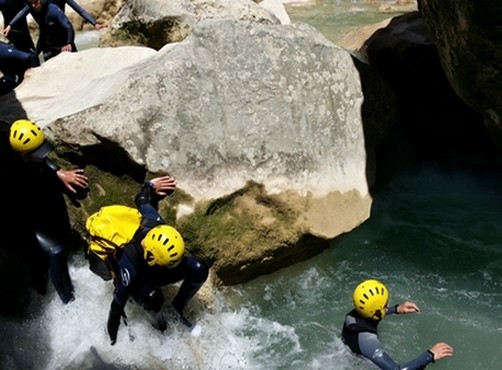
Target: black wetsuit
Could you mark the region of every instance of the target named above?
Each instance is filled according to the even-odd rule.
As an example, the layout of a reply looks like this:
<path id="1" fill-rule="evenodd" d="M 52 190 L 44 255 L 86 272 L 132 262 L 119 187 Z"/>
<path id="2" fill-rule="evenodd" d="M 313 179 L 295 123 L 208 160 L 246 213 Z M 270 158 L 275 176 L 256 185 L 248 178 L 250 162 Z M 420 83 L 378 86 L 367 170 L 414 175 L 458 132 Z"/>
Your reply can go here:
<path id="1" fill-rule="evenodd" d="M 52 3 L 45 3 L 42 7 L 40 11 L 36 12 L 30 9 L 30 13 L 33 17 L 39 26 L 40 32 L 36 47 L 35 54 L 38 55 L 42 52 L 45 61 L 61 53 L 62 47 L 71 43 L 72 52 L 78 51 L 74 42 L 75 38 L 75 32 L 73 26 L 68 18 L 62 10 L 56 5 Z"/>
<path id="2" fill-rule="evenodd" d="M 0 70 L 3 75 L 0 79 L 0 96 L 5 94 L 11 91 L 21 83 L 24 79 L 24 75 L 27 69 L 38 66 L 38 60 L 34 54 L 32 53 L 19 50 L 11 45 L 1 42 L 0 43 Z"/>
<path id="3" fill-rule="evenodd" d="M 58 6 L 64 13 L 66 4 L 67 4 L 78 14 L 85 20 L 89 23 L 95 26 L 97 22 L 94 17 L 93 17 L 77 3 L 73 0 L 49 0 L 49 2 L 54 4 Z M 30 11 L 29 6 L 24 4 L 26 3 L 22 0 L 20 0 L 23 5 L 14 15 L 16 16 L 11 17 L 11 26 L 18 23 L 23 19 L 26 20 L 26 17 Z M 8 1 L 17 1 L 15 0 L 5 0 Z M 8 23 L 4 23 L 7 25 Z"/>
<path id="4" fill-rule="evenodd" d="M 362 355 L 371 361 L 381 369 L 388 370 L 417 370 L 424 369 L 429 364 L 433 362 L 433 356 L 431 352 L 427 351 L 417 358 L 403 365 L 397 364 L 384 350 L 383 346 L 380 341 L 377 334 L 377 327 L 379 322 L 371 319 L 366 319 L 360 316 L 355 309 L 346 315 L 342 331 L 342 336 L 343 340 L 353 352 Z M 391 307 L 386 314 L 396 314 L 396 307 Z"/>
<path id="5" fill-rule="evenodd" d="M 143 218 L 141 227 L 136 234 L 132 242 L 119 251 L 116 262 L 114 298 L 112 302 L 108 324 L 108 330 L 113 344 L 116 338 L 121 315 L 130 296 L 146 310 L 153 312 L 160 312 L 163 306 L 164 298 L 159 287 L 184 280 L 172 303 L 174 309 L 181 315 L 186 304 L 196 293 L 207 279 L 208 273 L 208 267 L 203 261 L 195 257 L 186 255 L 176 267 L 172 268 L 157 266 L 149 266 L 143 256 L 143 249 L 140 244 L 149 230 L 158 225 L 165 223 L 157 210 L 157 199 L 151 199 L 151 189 L 147 182 L 142 188 L 135 198 L 135 202 Z"/>
<path id="6" fill-rule="evenodd" d="M 62 301 L 66 303 L 74 299 L 72 283 L 68 272 L 67 257 L 69 246 L 76 243 L 76 238 L 72 230 L 65 200 L 63 194 L 69 192 L 56 174 L 60 167 L 46 157 L 42 162 L 35 162 L 29 161 L 25 163 L 26 167 L 21 176 L 20 183 L 24 184 L 21 191 L 28 195 L 24 200 L 30 211 L 28 230 L 32 230 L 39 247 L 32 255 L 32 284 L 39 293 L 44 294 L 47 287 L 47 272 L 49 272 L 54 286 Z M 25 189 L 24 186 L 30 186 L 30 189 Z"/>
<path id="7" fill-rule="evenodd" d="M 4 27 L 11 26 L 11 29 L 7 37 L 10 43 L 20 50 L 27 52 L 33 52 L 35 48 L 28 26 L 26 16 L 28 13 L 28 7 L 24 0 L 0 0 L 0 11 L 3 15 Z M 11 23 L 18 13 L 24 9 L 26 7 L 26 12 L 24 16 L 19 19 L 15 24 Z"/>

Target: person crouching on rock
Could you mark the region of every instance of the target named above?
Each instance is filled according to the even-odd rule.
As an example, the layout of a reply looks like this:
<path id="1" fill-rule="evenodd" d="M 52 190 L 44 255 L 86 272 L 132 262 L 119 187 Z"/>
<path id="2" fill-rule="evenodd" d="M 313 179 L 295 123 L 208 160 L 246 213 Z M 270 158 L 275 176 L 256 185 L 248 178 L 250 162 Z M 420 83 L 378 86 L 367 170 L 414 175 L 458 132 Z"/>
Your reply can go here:
<path id="1" fill-rule="evenodd" d="M 163 332 L 167 327 L 162 311 L 164 303 L 164 297 L 160 287 L 178 282 L 183 281 L 169 308 L 173 316 L 190 329 L 195 326 L 182 315 L 185 306 L 201 287 L 208 277 L 208 267 L 205 262 L 196 257 L 185 254 L 185 243 L 180 233 L 173 227 L 165 224 L 157 209 L 158 200 L 174 190 L 176 186 L 175 179 L 167 175 L 153 179 L 145 183 L 135 198 L 135 202 L 142 216 L 142 223 L 131 242 L 116 251 L 115 256 L 116 264 L 114 274 L 115 290 L 108 317 L 107 328 L 112 346 L 116 343 L 121 316 L 125 318 L 124 308 L 130 296 L 149 313 L 153 326 Z"/>

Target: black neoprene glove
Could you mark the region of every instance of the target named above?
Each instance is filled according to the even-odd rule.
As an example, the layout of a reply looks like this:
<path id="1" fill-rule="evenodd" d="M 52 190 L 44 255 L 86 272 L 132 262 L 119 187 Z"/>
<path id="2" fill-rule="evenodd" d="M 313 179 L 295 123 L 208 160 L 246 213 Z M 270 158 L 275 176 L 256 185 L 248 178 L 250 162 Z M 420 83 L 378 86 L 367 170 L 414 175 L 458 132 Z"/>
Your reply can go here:
<path id="1" fill-rule="evenodd" d="M 110 309 L 109 314 L 107 325 L 107 329 L 111 340 L 111 345 L 114 345 L 116 343 L 117 335 L 120 323 L 120 320 L 122 316 L 125 318 L 125 314 L 123 310 L 118 303 L 113 299 Z"/>

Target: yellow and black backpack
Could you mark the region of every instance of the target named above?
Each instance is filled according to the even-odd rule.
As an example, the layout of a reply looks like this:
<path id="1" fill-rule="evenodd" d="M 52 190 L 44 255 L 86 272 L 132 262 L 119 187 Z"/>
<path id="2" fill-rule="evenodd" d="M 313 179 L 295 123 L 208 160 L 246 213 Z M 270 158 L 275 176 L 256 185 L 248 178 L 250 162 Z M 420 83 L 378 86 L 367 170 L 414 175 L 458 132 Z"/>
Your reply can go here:
<path id="1" fill-rule="evenodd" d="M 86 228 L 89 235 L 87 255 L 91 264 L 90 269 L 105 280 L 109 280 L 111 275 L 98 271 L 93 267 L 93 263 L 96 263 L 96 256 L 102 261 L 109 265 L 108 257 L 131 241 L 141 224 L 142 216 L 137 209 L 122 205 L 112 205 L 102 207 L 96 212 L 89 216 L 86 221 Z"/>

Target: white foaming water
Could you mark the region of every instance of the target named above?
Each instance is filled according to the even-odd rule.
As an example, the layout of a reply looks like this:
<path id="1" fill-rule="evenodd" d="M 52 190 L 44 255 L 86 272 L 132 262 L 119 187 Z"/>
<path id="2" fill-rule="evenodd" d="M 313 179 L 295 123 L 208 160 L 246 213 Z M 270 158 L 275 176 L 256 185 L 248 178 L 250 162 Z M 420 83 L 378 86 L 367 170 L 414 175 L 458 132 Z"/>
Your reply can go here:
<path id="1" fill-rule="evenodd" d="M 91 48 L 98 47 L 100 34 L 100 31 L 95 30 L 91 30 L 89 31 L 77 32 L 75 36 L 75 43 L 79 51 Z"/>
<path id="2" fill-rule="evenodd" d="M 336 369 L 353 369 L 358 360 L 348 355 L 341 341 L 321 326 L 299 317 L 293 323 L 268 317 L 247 296 L 246 303 L 240 302 L 234 305 L 220 292 L 216 292 L 214 305 L 206 311 L 194 300 L 187 308 L 190 316 L 196 319 L 200 332 L 191 334 L 181 324 L 173 323 L 164 334 L 153 328 L 142 308 L 131 302 L 126 307 L 128 325 L 121 324 L 116 345 L 111 346 L 106 331 L 106 324 L 113 291 L 112 283 L 103 281 L 90 271 L 85 260 L 79 256 L 70 261 L 70 273 L 74 282 L 76 295 L 76 300 L 64 306 L 50 285 L 47 296 L 33 294 L 27 318 L 20 321 L 0 318 L 0 331 L 11 340 L 0 343 L 0 369 L 41 369 L 195 369 L 213 370 L 235 369 L 292 369 L 323 368 L 326 363 L 337 362 Z M 302 325 L 328 333 L 329 341 L 322 343 L 325 349 L 321 354 L 312 353 L 304 343 Z M 309 306 L 315 303 L 317 294 L 315 290 L 305 296 Z M 315 275 L 315 270 L 310 269 L 306 275 Z M 230 295 L 239 293 L 239 289 L 233 289 Z M 273 299 L 265 291 L 264 299 Z"/>

